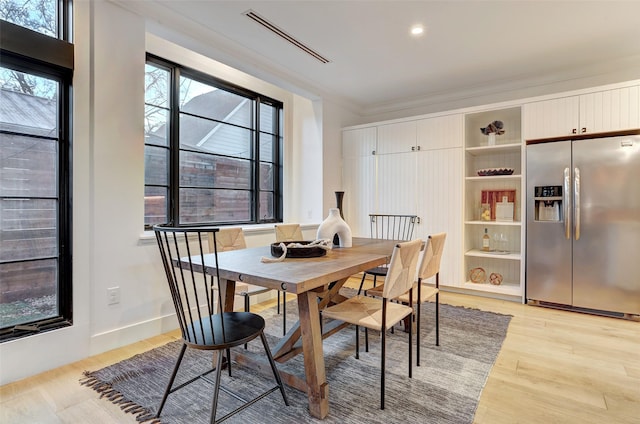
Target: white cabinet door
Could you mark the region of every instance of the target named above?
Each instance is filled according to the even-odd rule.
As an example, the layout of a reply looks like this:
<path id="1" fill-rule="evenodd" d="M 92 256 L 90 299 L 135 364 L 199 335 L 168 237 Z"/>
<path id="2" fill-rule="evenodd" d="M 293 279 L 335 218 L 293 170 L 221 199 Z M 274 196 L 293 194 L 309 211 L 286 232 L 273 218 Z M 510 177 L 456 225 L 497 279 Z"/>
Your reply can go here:
<path id="1" fill-rule="evenodd" d="M 345 219 L 352 231 L 352 235 L 356 237 L 370 237 L 369 220 L 368 214 L 375 212 L 375 198 L 376 194 L 375 190 L 376 184 L 375 166 L 376 156 L 370 155 L 353 158 L 344 158 L 343 163 L 343 186 L 345 193 L 343 203 L 343 212 Z"/>
<path id="2" fill-rule="evenodd" d="M 580 133 L 595 133 L 640 128 L 640 87 L 636 86 L 603 91 L 588 94 L 580 96 Z"/>
<path id="3" fill-rule="evenodd" d="M 366 127 L 368 128 L 363 128 L 344 130 L 342 134 L 342 142 L 343 158 L 352 158 L 373 155 L 376 149 L 377 132 L 376 127 Z"/>
<path id="4" fill-rule="evenodd" d="M 523 126 L 525 139 L 535 139 L 555 137 L 576 134 L 578 130 L 579 114 L 579 96 L 572 96 L 555 99 L 525 104 L 523 108 L 523 117 L 524 121 Z"/>
<path id="5" fill-rule="evenodd" d="M 524 116 L 525 139 L 533 139 L 615 131 L 640 128 L 640 86 L 631 86 L 550 100 L 530 103 L 523 106 Z"/>
<path id="6" fill-rule="evenodd" d="M 457 147 L 461 147 L 463 143 L 463 134 L 464 118 L 462 114 L 455 114 L 446 116 L 424 119 L 417 121 L 417 147 L 419 151 L 428 150 Z"/>
<path id="7" fill-rule="evenodd" d="M 377 155 L 377 205 L 376 212 L 382 214 L 400 214 L 407 215 L 416 213 L 416 153 L 411 152 L 409 153 L 404 153 L 384 155 Z"/>
<path id="8" fill-rule="evenodd" d="M 465 279 L 461 274 L 463 256 L 462 237 L 463 179 L 464 175 L 463 164 L 463 147 L 424 151 L 417 154 L 417 213 L 422 222 L 417 226 L 416 236 L 426 239 L 427 235 L 446 231 L 447 235 L 440 271 L 440 284 L 451 286 L 460 286 Z"/>
<path id="9" fill-rule="evenodd" d="M 377 128 L 373 127 L 344 130 L 342 136 L 343 146 L 343 164 L 342 173 L 343 189 L 345 193 L 343 203 L 343 213 L 346 221 L 350 227 L 354 236 L 369 237 L 369 221 L 368 214 L 375 211 L 376 181 L 375 157 L 374 152 L 376 148 Z"/>
<path id="10" fill-rule="evenodd" d="M 416 142 L 416 121 L 403 122 L 381 125 L 377 126 L 377 147 L 376 154 L 381 155 L 399 153 L 410 152 L 415 150 Z"/>

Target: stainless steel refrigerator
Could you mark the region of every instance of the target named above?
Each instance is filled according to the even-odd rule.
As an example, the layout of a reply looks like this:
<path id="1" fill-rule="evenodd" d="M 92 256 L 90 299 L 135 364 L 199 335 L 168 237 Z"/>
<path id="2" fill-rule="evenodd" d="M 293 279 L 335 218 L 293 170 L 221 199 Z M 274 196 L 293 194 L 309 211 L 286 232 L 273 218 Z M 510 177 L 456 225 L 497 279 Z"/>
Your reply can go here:
<path id="1" fill-rule="evenodd" d="M 638 131 L 630 135 L 526 144 L 527 175 L 526 228 L 526 297 L 529 301 L 550 306 L 565 306 L 634 318 L 640 315 L 640 136 Z"/>

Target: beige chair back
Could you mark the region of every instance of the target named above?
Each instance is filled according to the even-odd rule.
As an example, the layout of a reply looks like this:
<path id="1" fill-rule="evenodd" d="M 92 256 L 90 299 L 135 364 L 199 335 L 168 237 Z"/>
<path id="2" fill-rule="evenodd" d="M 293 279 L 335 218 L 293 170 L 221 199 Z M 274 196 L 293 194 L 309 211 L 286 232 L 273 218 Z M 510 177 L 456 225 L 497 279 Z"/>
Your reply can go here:
<path id="1" fill-rule="evenodd" d="M 417 266 L 419 255 L 423 242 L 420 238 L 409 242 L 398 243 L 394 249 L 392 255 L 391 260 L 389 264 L 382 295 L 385 298 L 390 299 L 395 298 L 409 291 L 413 284 Z"/>
<path id="2" fill-rule="evenodd" d="M 298 224 L 278 224 L 274 226 L 275 230 L 276 242 L 304 241 L 300 225 Z"/>
<path id="3" fill-rule="evenodd" d="M 242 228 L 238 227 L 233 228 L 220 228 L 216 236 L 217 251 L 220 252 L 243 249 L 247 247 Z M 213 252 L 213 234 L 209 234 L 209 251 Z"/>
<path id="4" fill-rule="evenodd" d="M 439 271 L 446 237 L 446 233 L 437 233 L 429 236 L 426 244 L 424 253 L 421 257 L 418 269 L 418 277 L 424 280 L 435 276 Z"/>

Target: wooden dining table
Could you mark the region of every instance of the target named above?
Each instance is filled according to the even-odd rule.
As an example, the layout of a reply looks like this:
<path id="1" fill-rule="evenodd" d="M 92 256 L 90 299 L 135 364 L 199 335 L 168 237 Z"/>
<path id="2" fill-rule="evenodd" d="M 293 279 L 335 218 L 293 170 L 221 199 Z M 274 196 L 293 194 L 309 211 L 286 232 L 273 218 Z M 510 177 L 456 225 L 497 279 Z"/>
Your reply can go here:
<path id="1" fill-rule="evenodd" d="M 388 262 L 397 241 L 361 238 L 353 238 L 353 246 L 349 248 L 334 247 L 323 256 L 312 258 L 287 258 L 281 262 L 263 263 L 261 257 L 273 258 L 269 246 L 257 247 L 218 253 L 218 268 L 224 311 L 233 311 L 236 281 L 288 292 L 297 296 L 299 320 L 280 341 L 273 350 L 275 361 L 284 362 L 302 353 L 304 357 L 304 380 L 291 373 L 280 372 L 286 384 L 307 392 L 310 415 L 323 419 L 329 414 L 329 386 L 326 377 L 322 340 L 349 325 L 342 322 L 321 323 L 319 312 L 327 305 L 342 302 L 345 298 L 338 292 L 350 276 Z M 236 353 L 234 358 L 237 362 L 264 370 L 269 365 L 245 352 Z M 205 272 L 215 274 L 213 255 L 205 256 Z"/>

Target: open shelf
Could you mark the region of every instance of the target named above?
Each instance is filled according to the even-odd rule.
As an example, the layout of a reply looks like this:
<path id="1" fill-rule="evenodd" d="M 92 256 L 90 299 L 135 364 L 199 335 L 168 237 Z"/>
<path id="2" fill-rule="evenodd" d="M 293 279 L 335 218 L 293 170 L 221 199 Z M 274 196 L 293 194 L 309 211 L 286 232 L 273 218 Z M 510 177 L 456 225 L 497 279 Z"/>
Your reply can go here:
<path id="1" fill-rule="evenodd" d="M 497 253 L 490 251 L 489 252 L 476 249 L 471 249 L 465 253 L 465 256 L 469 256 L 478 257 L 498 259 L 505 260 L 520 260 L 521 256 L 520 252 L 510 252 L 505 254 L 503 253 Z"/>
<path id="2" fill-rule="evenodd" d="M 518 297 L 523 301 L 524 273 L 524 226 L 522 222 L 524 215 L 523 179 L 524 173 L 524 149 L 521 133 L 521 110 L 519 106 L 496 110 L 490 110 L 467 114 L 465 118 L 465 178 L 464 263 L 467 280 L 471 269 L 480 268 L 487 273 L 487 281 L 491 273 L 500 274 L 503 278 L 501 285 L 493 285 L 488 282 L 479 284 L 468 281 L 462 283 L 465 289 L 503 296 Z M 513 193 L 514 205 L 514 221 L 480 220 L 483 191 Z M 479 130 L 497 119 L 504 123 L 504 134 L 495 136 L 495 144 L 489 145 L 488 137 Z M 504 237 L 506 245 L 500 247 L 510 252 L 505 254 L 481 250 L 485 228 L 490 236 L 490 248 L 495 249 Z M 513 175 L 500 175 L 478 176 L 478 169 L 513 169 Z M 497 204 L 490 202 L 492 209 Z"/>
<path id="3" fill-rule="evenodd" d="M 516 180 L 521 179 L 521 175 L 519 174 L 513 174 L 511 175 L 507 175 L 485 176 L 476 176 L 466 177 L 466 180 L 473 181 L 488 181 L 511 180 Z"/>
<path id="4" fill-rule="evenodd" d="M 490 155 L 494 155 L 499 153 L 512 152 L 519 152 L 523 144 L 519 143 L 510 143 L 508 144 L 498 144 L 491 146 L 469 147 L 465 149 L 466 152 L 474 156 Z"/>
<path id="5" fill-rule="evenodd" d="M 518 221 L 486 221 L 476 220 L 472 220 L 470 221 L 465 221 L 465 224 L 472 225 L 482 225 L 486 226 L 490 225 L 509 226 L 520 226 L 522 222 Z"/>
<path id="6" fill-rule="evenodd" d="M 522 296 L 522 292 L 519 284 L 511 282 L 504 282 L 499 285 L 493 285 L 489 283 L 474 283 L 470 281 L 466 281 L 463 286 L 464 289 L 474 290 L 494 293 L 503 295 L 516 296 Z"/>

